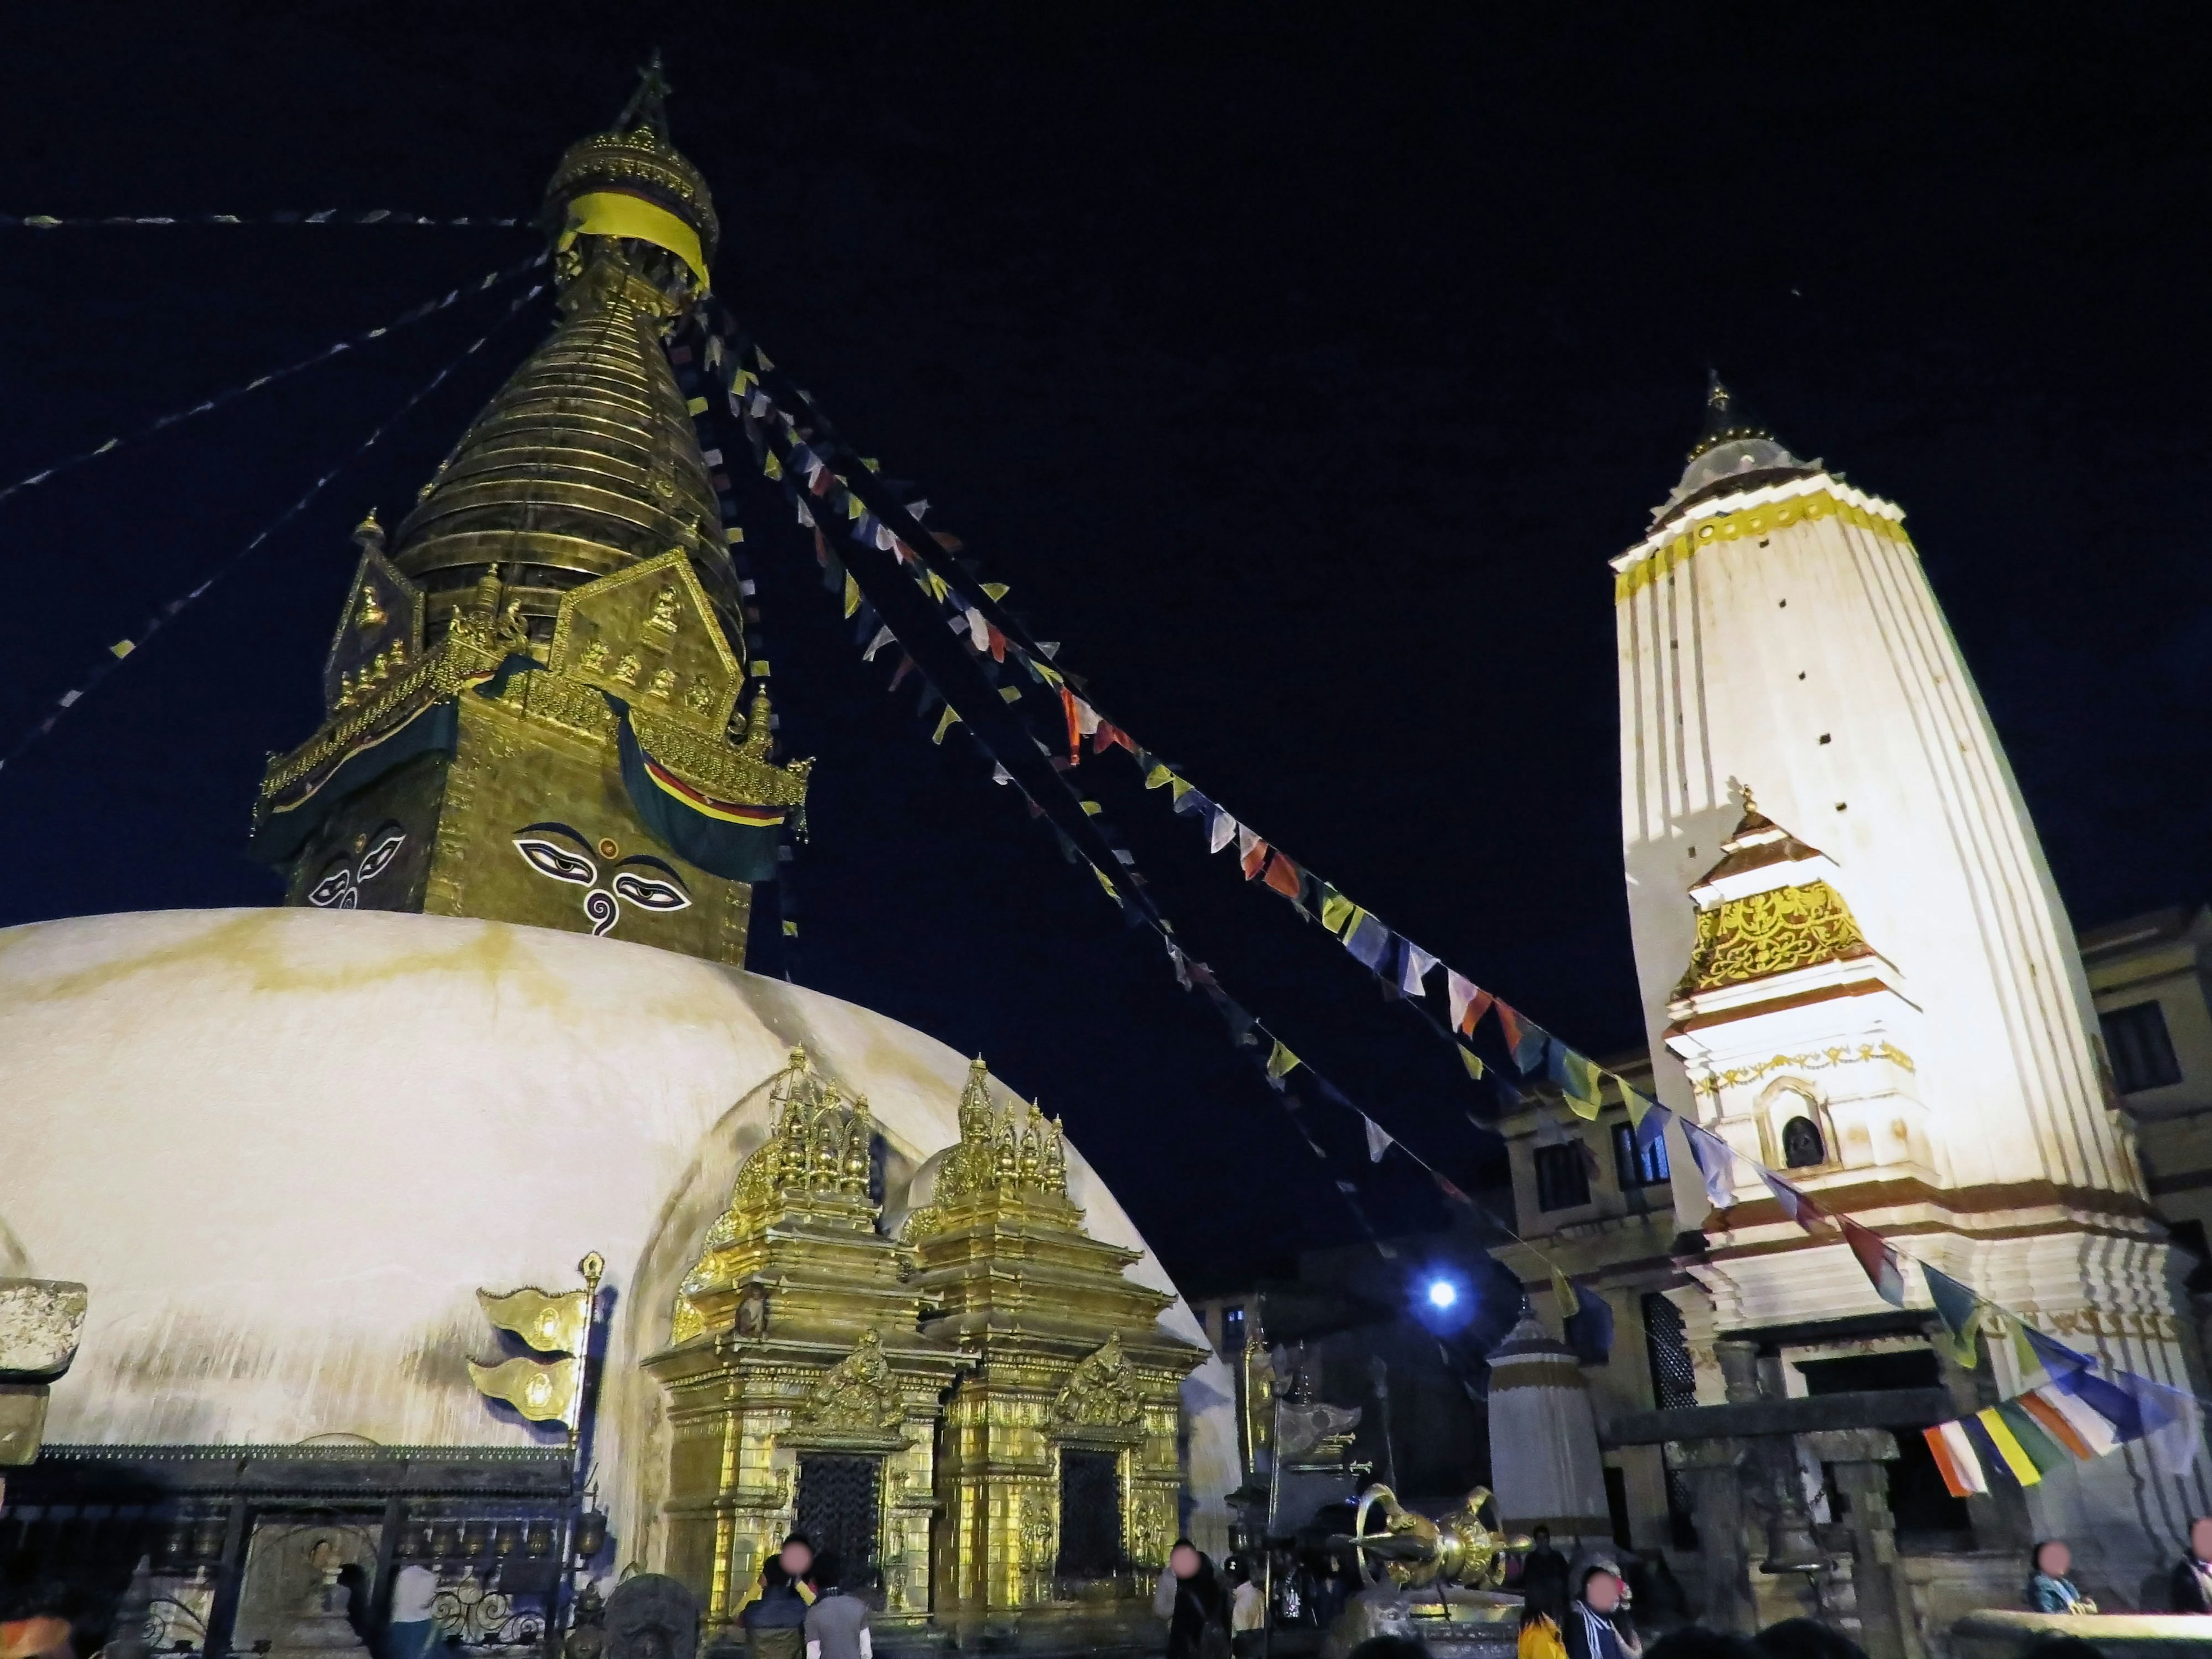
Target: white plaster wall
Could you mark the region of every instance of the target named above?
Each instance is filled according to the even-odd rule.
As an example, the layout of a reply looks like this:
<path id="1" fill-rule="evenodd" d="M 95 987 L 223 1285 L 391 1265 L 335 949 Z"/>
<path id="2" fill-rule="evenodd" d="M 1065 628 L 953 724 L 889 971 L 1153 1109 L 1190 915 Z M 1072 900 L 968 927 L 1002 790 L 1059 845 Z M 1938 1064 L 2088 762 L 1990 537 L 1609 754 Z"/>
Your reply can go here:
<path id="1" fill-rule="evenodd" d="M 0 930 L 0 1251 L 11 1271 L 87 1281 L 91 1305 L 78 1362 L 52 1395 L 50 1442 L 282 1443 L 341 1434 L 393 1444 L 501 1444 L 556 1437 L 501 1417 L 471 1389 L 464 1361 L 495 1350 L 475 1290 L 568 1286 L 586 1249 L 603 1252 L 614 1297 L 597 1461 L 617 1536 L 646 1549 L 655 1398 L 636 1361 L 665 1342 L 670 1294 L 764 1121 L 766 1084 L 798 1043 L 840 1085 L 866 1095 L 895 1149 L 916 1162 L 954 1140 L 967 1057 L 872 1012 L 787 984 L 634 944 L 489 921 L 383 913 L 289 908 L 100 915 Z M 1225 1525 L 1224 1493 L 1236 1484 L 1234 1427 L 1217 1360 L 1185 1386 L 1194 1419 L 1191 1475 L 1209 1534 Z M 1073 1147 L 1069 1185 L 1095 1237 L 1144 1249 L 1127 1215 Z M 1200 1346 L 1204 1334 L 1180 1300 L 1161 1323 Z M 1174 1290 L 1149 1253 L 1133 1276 Z"/>
<path id="2" fill-rule="evenodd" d="M 1624 843 L 1633 939 L 1649 1028 L 1656 1051 L 1668 992 L 1687 962 L 1692 932 L 1687 884 L 1712 863 L 1741 811 L 1732 785 L 1750 784 L 1765 814 L 1830 854 L 1841 868 L 1836 882 L 1875 947 L 1899 966 L 1928 1018 L 1917 1053 L 1920 1091 L 1958 1183 L 2032 1180 L 2140 1192 L 2100 1098 L 2087 1034 L 2095 1027 L 2073 936 L 1999 743 L 1915 555 L 1908 546 L 1834 514 L 1701 544 L 1692 556 L 1618 605 Z M 1658 1063 L 1661 1096 L 1678 1110 L 1692 1105 L 1681 1068 L 1669 1056 Z M 1693 1173 L 1675 1186 L 1686 1219 L 1704 1211 Z M 1832 478 L 1789 486 L 1852 495 Z"/>

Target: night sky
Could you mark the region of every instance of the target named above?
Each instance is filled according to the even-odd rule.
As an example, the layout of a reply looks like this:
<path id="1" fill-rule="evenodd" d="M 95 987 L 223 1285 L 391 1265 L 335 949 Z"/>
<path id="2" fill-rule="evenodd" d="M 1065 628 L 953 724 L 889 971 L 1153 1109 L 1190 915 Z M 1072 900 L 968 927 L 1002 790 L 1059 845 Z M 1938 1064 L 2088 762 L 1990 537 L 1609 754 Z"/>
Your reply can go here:
<path id="1" fill-rule="evenodd" d="M 653 44 L 666 53 L 676 138 L 712 180 L 725 228 L 717 289 L 867 453 L 927 491 L 935 513 L 1114 716 L 1265 836 L 1577 1045 L 1602 1053 L 1639 1038 L 1620 864 L 1610 556 L 1635 541 L 1680 468 L 1711 364 L 1797 450 L 1899 501 L 2008 749 L 2077 923 L 2211 895 L 2212 483 L 2206 401 L 2212 22 L 2198 9 L 1941 13 L 1886 33 L 1854 8 L 1784 21 L 1752 8 L 1067 10 L 1030 8 L 428 7 L 47 8 L 0 58 L 0 212 L 52 215 L 353 209 L 526 216 L 562 147 L 611 118 Z M 1432 1224 L 1428 1191 L 1358 1157 L 1346 1121 L 1317 1164 L 1218 1024 L 957 740 L 939 750 L 882 663 L 863 668 L 776 496 L 744 500 L 791 749 L 818 756 L 793 977 L 930 1030 L 1055 1109 L 1184 1283 L 1204 1289 L 1348 1232 L 1331 1179 L 1355 1172 L 1388 1225 Z M 542 299 L 284 530 L 0 775 L 0 924 L 100 910 L 271 903 L 279 888 L 243 851 L 262 756 L 304 739 L 364 507 L 395 525 L 436 459 L 548 323 Z M 147 423 L 530 253 L 523 231 L 246 226 L 0 231 L 0 481 Z M 505 308 L 491 295 L 0 504 L 0 752 L 161 603 L 195 586 Z M 1192 951 L 1380 1119 L 1472 1186 L 1497 1169 L 1462 1111 L 1488 1098 L 1324 936 L 1241 882 L 1116 755 L 1085 764 Z"/>

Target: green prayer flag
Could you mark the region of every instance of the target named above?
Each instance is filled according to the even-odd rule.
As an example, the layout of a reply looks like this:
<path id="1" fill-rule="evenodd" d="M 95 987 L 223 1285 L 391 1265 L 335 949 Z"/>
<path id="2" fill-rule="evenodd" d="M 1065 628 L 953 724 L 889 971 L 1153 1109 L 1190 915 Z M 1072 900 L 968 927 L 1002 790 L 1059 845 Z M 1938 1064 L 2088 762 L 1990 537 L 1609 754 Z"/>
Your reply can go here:
<path id="1" fill-rule="evenodd" d="M 1978 1363 L 1978 1334 L 1986 1307 L 1968 1286 L 1923 1262 L 1923 1272 L 1943 1334 L 1937 1340 L 1952 1358 L 1970 1370 Z"/>

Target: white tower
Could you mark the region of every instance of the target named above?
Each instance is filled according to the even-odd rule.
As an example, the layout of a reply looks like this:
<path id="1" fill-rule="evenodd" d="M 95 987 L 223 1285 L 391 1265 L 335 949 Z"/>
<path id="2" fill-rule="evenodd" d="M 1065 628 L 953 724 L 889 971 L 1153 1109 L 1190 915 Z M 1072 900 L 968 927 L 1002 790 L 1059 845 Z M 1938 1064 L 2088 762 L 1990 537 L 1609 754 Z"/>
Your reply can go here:
<path id="1" fill-rule="evenodd" d="M 1820 1199 L 2109 1364 L 2187 1387 L 2185 1299 L 2103 1070 L 2086 981 L 2066 917 L 1999 742 L 1893 503 L 1863 493 L 1741 416 L 1716 378 L 1705 434 L 1646 538 L 1615 560 L 1625 860 L 1634 948 L 1661 1097 L 1771 1166 L 1784 1166 Z M 1706 1255 L 1692 1267 L 1724 1333 L 1854 1318 L 1886 1310 L 1843 1246 L 1806 1241 L 1746 1169 L 1732 1204 L 1705 1217 Z M 2102 1539 L 2115 1583 L 2135 1564 L 2169 1556 L 2206 1502 L 2204 1460 L 2186 1482 L 2157 1473 L 2136 1445 L 2030 1490 L 2033 1524 L 2094 1553 Z M 1676 1158 L 1677 1212 L 1692 1219 L 1707 1205 L 1694 1168 Z M 1999 1386 L 2015 1382 L 2000 1352 Z"/>

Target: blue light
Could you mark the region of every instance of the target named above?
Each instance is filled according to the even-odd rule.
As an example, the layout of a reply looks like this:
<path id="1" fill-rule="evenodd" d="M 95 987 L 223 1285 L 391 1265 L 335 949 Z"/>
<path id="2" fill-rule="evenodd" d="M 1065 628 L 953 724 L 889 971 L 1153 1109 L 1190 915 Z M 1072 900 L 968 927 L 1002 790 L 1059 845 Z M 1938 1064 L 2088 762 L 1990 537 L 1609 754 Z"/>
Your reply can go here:
<path id="1" fill-rule="evenodd" d="M 1439 1279 L 1431 1281 L 1427 1288 L 1427 1298 L 1431 1306 L 1439 1310 L 1449 1309 L 1456 1303 L 1458 1297 L 1456 1287 L 1448 1280 Z"/>

